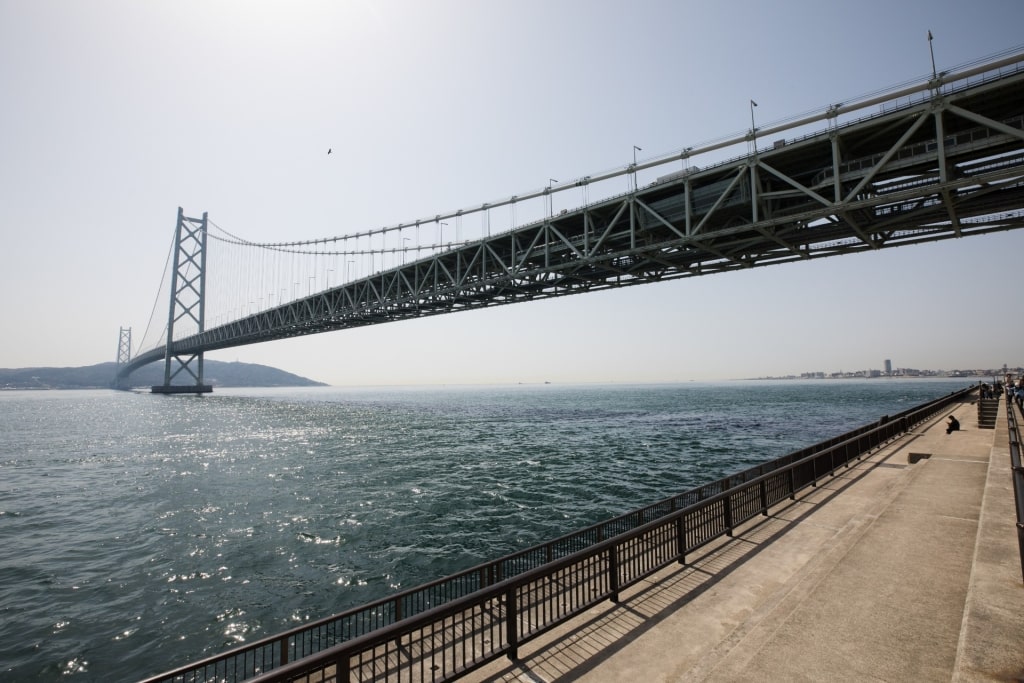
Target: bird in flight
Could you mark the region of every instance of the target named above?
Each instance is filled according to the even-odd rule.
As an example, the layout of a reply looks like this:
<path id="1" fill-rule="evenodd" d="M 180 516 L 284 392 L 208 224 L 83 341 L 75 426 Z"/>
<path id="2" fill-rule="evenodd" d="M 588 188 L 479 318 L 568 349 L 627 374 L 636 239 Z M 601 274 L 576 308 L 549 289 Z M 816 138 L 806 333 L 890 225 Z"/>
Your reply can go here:
<path id="1" fill-rule="evenodd" d="M 329 156 L 332 152 L 332 148 L 329 148 L 327 153 Z"/>

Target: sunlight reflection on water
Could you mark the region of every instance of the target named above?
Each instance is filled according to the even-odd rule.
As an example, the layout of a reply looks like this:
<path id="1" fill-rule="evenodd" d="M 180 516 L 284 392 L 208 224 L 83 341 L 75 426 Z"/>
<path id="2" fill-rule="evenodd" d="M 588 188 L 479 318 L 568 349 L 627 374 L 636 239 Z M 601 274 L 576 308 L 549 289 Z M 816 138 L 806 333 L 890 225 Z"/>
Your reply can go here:
<path id="1" fill-rule="evenodd" d="M 0 541 L 6 551 L 0 561 L 0 659 L 10 680 L 137 679 L 528 546 L 816 442 L 964 386 L 965 381 L 877 382 L 795 382 L 633 387 L 495 387 L 222 391 L 200 399 L 105 392 L 3 392 L 0 404 Z"/>

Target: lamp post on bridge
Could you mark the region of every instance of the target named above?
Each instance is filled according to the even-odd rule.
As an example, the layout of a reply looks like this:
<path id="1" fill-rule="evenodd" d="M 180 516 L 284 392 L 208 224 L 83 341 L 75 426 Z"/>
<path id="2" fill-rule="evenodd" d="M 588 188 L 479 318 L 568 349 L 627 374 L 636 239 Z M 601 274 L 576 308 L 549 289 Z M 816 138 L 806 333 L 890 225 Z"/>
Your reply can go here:
<path id="1" fill-rule="evenodd" d="M 633 160 L 632 171 L 633 189 L 634 191 L 638 190 L 637 175 L 636 176 L 637 170 L 637 164 L 636 151 L 642 151 L 642 148 L 635 145 L 633 147 Z"/>
<path id="2" fill-rule="evenodd" d="M 758 106 L 754 100 L 750 99 L 751 130 L 752 141 L 753 145 L 753 150 L 754 154 L 757 154 L 756 134 L 756 128 L 754 116 L 754 108 Z"/>
<path id="3" fill-rule="evenodd" d="M 402 265 L 404 266 L 406 262 L 406 243 L 411 239 L 407 237 L 402 237 Z"/>
<path id="4" fill-rule="evenodd" d="M 937 80 L 937 73 L 932 42 L 933 38 L 932 32 L 929 29 L 927 35 L 929 45 L 929 49 L 931 58 L 932 72 L 932 76 L 933 80 Z"/>
<path id="5" fill-rule="evenodd" d="M 553 197 L 551 193 L 553 184 L 559 182 L 555 179 L 549 177 L 549 183 L 547 187 L 548 201 L 548 217 L 553 217 Z"/>

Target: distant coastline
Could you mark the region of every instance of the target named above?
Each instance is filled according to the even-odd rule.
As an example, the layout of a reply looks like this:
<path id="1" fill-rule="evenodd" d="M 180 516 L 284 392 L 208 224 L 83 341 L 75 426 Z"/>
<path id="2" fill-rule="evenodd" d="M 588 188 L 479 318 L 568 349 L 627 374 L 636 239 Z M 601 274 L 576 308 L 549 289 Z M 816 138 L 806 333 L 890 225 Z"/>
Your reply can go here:
<path id="1" fill-rule="evenodd" d="M 111 388 L 117 369 L 116 363 L 108 362 L 90 366 L 76 367 L 43 367 L 12 369 L 0 369 L 0 390 L 52 390 L 97 389 Z M 206 360 L 204 364 L 204 381 L 216 387 L 299 387 L 328 386 L 323 383 L 267 366 L 247 363 Z M 133 386 L 150 386 L 163 383 L 163 365 L 158 362 L 133 372 L 130 379 Z"/>
<path id="2" fill-rule="evenodd" d="M 1020 377 L 1024 372 L 1024 368 L 1003 367 L 1003 368 L 983 370 L 979 369 L 971 370 L 922 370 L 904 371 L 888 374 L 878 371 L 839 372 L 833 373 L 804 373 L 797 375 L 752 377 L 746 379 L 751 380 L 832 380 L 857 379 L 891 379 L 895 380 L 906 379 L 918 380 L 923 379 L 974 379 L 981 380 L 990 379 L 1002 380 L 1007 373 Z"/>

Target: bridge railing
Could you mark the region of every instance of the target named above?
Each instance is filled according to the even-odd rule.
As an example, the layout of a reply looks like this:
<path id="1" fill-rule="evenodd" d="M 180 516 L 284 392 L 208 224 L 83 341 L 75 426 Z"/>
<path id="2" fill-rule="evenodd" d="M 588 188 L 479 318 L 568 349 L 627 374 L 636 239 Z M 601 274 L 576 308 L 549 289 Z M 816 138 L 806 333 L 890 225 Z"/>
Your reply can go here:
<path id="1" fill-rule="evenodd" d="M 968 388 L 795 452 L 556 539 L 391 596 L 148 679 L 144 683 L 171 683 L 201 681 L 239 681 L 280 670 L 267 680 L 287 680 L 294 675 L 353 660 L 356 667 L 386 670 L 398 680 L 423 680 L 412 672 L 418 665 L 427 667 L 427 680 L 446 680 L 504 654 L 515 656 L 516 645 L 599 601 L 617 596 L 619 590 L 698 549 L 773 506 L 902 433 L 973 390 Z M 441 676 L 430 667 L 441 667 L 446 673 Z M 407 654 L 398 657 L 399 643 Z M 567 601 L 559 607 L 556 597 Z"/>
<path id="2" fill-rule="evenodd" d="M 1024 469 L 1021 456 L 1022 443 L 1020 424 L 1018 418 L 1018 408 L 1014 406 L 1014 401 L 1008 394 L 1006 403 L 1007 419 L 1008 423 L 1011 469 L 1016 511 L 1016 526 L 1022 574 L 1024 579 Z"/>

